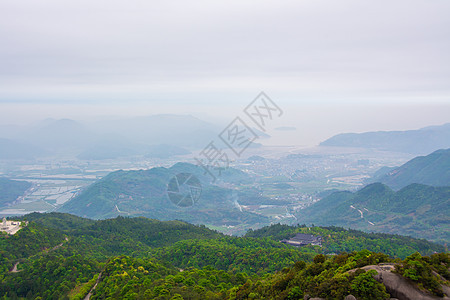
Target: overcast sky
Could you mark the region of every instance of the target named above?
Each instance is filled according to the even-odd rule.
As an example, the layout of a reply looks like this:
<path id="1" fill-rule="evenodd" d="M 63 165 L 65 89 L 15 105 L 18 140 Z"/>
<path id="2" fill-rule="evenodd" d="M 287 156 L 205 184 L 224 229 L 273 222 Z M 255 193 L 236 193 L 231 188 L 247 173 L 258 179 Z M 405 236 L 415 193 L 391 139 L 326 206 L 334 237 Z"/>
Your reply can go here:
<path id="1" fill-rule="evenodd" d="M 42 0 L 38 1 L 0 0 L 0 124 L 50 116 L 72 117 L 107 114 L 136 114 L 204 112 L 213 115 L 218 111 L 228 116 L 235 114 L 263 90 L 290 112 L 285 120 L 298 120 L 302 113 L 307 120 L 316 120 L 325 116 L 316 113 L 330 108 L 334 117 L 329 124 L 350 123 L 338 130 L 397 129 L 450 122 L 450 0 L 364 1 L 320 1 L 184 1 Z M 347 116 L 375 107 L 390 107 L 392 118 L 380 123 L 380 117 L 372 114 L 349 121 Z M 365 119 L 369 125 L 354 126 Z"/>

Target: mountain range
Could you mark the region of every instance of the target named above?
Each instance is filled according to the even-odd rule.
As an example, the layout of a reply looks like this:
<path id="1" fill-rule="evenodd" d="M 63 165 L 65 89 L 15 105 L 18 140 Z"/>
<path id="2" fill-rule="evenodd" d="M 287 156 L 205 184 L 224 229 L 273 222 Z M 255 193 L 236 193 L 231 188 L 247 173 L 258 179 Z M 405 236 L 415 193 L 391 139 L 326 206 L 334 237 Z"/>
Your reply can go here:
<path id="1" fill-rule="evenodd" d="M 430 153 L 439 149 L 450 148 L 450 123 L 438 126 L 431 126 L 416 130 L 398 131 L 383 131 L 359 133 L 344 133 L 336 135 L 320 143 L 320 146 L 347 147 L 369 148 L 388 151 L 392 151 L 423 155 Z"/>
<path id="2" fill-rule="evenodd" d="M 178 155 L 188 154 L 193 150 L 199 150 L 205 148 L 224 129 L 218 125 L 206 122 L 190 115 L 177 115 L 166 114 L 122 119 L 105 120 L 93 122 L 80 122 L 68 119 L 47 119 L 41 122 L 22 127 L 18 126 L 0 126 L 0 159 L 31 159 L 58 154 L 70 155 L 80 159 L 93 160 L 112 159 L 140 155 L 149 158 L 167 158 Z M 256 129 L 252 129 L 262 138 L 269 138 L 270 136 Z M 253 143 L 250 147 L 259 147 L 259 143 Z"/>
<path id="3" fill-rule="evenodd" d="M 297 217 L 300 223 L 323 225 L 327 226 L 332 225 L 353 228 L 373 232 L 382 232 L 407 235 L 445 243 L 450 242 L 450 187 L 435 187 L 418 184 L 412 184 L 396 192 L 380 182 L 369 185 L 354 193 L 346 191 L 336 192 L 324 198 L 305 209 L 300 211 Z"/>
<path id="4" fill-rule="evenodd" d="M 442 149 L 425 156 L 419 156 L 396 168 L 383 168 L 371 179 L 372 183 L 354 193 L 347 191 L 336 191 L 325 196 L 319 201 L 301 211 L 298 216 L 299 222 L 350 227 L 368 231 L 396 233 L 409 235 L 446 243 L 450 242 L 450 179 L 450 149 Z"/>
<path id="5" fill-rule="evenodd" d="M 450 149 L 440 149 L 426 156 L 420 156 L 413 159 L 399 167 L 385 170 L 388 172 L 379 172 L 370 180 L 373 182 L 380 182 L 385 184 L 394 189 L 400 189 L 412 183 L 417 183 L 435 186 L 450 186 Z"/>

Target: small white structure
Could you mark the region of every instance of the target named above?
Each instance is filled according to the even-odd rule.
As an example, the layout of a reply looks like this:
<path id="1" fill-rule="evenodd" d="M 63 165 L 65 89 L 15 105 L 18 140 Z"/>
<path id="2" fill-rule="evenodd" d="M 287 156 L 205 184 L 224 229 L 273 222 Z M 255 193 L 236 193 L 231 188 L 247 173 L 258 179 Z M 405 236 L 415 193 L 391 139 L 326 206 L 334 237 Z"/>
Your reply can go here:
<path id="1" fill-rule="evenodd" d="M 6 217 L 4 217 L 2 223 L 1 228 L 0 226 L 0 231 L 3 231 L 9 234 L 13 235 L 21 229 L 21 222 L 15 221 L 8 221 L 7 222 Z"/>

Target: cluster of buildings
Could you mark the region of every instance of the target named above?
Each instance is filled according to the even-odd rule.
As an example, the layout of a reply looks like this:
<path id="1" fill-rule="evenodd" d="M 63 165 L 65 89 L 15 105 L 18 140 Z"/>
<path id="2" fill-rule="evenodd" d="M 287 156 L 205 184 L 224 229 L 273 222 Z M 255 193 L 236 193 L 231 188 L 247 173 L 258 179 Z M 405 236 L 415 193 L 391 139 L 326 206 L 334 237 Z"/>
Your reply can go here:
<path id="1" fill-rule="evenodd" d="M 12 235 L 14 234 L 21 229 L 21 222 L 17 221 L 9 221 L 4 217 L 0 227 L 0 231 L 3 232 L 5 232 Z"/>
<path id="2" fill-rule="evenodd" d="M 295 236 L 288 240 L 284 239 L 279 242 L 281 242 L 290 245 L 299 247 L 307 245 L 320 246 L 322 246 L 322 238 L 321 236 L 317 236 L 310 234 L 297 233 L 296 236 Z"/>

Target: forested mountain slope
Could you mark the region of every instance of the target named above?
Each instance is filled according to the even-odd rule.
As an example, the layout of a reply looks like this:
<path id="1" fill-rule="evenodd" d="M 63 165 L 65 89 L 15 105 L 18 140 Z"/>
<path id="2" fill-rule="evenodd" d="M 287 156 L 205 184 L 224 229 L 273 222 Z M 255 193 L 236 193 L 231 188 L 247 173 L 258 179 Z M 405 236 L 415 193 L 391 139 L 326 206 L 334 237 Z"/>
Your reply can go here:
<path id="1" fill-rule="evenodd" d="M 323 225 L 327 226 L 332 225 L 352 228 L 372 232 L 372 231 L 408 235 L 415 237 L 447 243 L 450 241 L 450 196 L 450 187 L 435 187 L 418 184 L 412 184 L 396 192 L 381 183 L 373 183 L 354 193 L 346 192 L 335 192 L 307 208 L 300 211 L 298 217 L 300 223 Z"/>
<path id="2" fill-rule="evenodd" d="M 370 234 L 338 228 L 329 228 L 276 225 L 250 232 L 244 237 L 230 237 L 204 227 L 177 221 L 161 221 L 143 218 L 119 218 L 95 221 L 61 213 L 39 214 L 35 213 L 22 217 L 30 223 L 13 236 L 0 234 L 1 273 L 0 278 L 0 295 L 6 299 L 28 298 L 59 299 L 83 299 L 98 280 L 98 284 L 92 292 L 92 299 L 104 299 L 110 297 L 114 299 L 234 299 L 250 291 L 262 299 L 270 298 L 271 292 L 262 290 L 258 282 L 275 282 L 291 267 L 312 270 L 321 270 L 316 258 L 320 253 L 370 250 L 388 253 L 378 254 L 371 253 L 344 255 L 338 264 L 347 264 L 353 268 L 359 264 L 379 262 L 392 259 L 387 256 L 403 258 L 419 250 L 424 255 L 446 251 L 442 246 L 425 241 L 390 235 Z M 298 232 L 308 232 L 325 237 L 323 247 L 316 246 L 294 247 L 279 242 L 278 238 L 286 238 Z M 318 294 L 323 293 L 304 282 L 303 289 L 293 291 L 299 295 L 305 293 Z M 327 275 L 320 282 L 332 285 L 333 279 Z M 289 286 L 276 285 L 281 296 Z M 332 267 L 333 272 L 343 275 L 344 269 Z M 356 280 L 356 276 L 346 279 L 350 285 Z M 352 263 L 363 258 L 363 262 Z M 333 257 L 323 259 L 333 261 Z M 16 270 L 10 272 L 15 264 Z"/>
<path id="3" fill-rule="evenodd" d="M 420 156 L 411 160 L 399 167 L 394 169 L 379 177 L 373 178 L 373 180 L 383 183 L 394 189 L 400 189 L 414 183 L 436 186 L 450 186 L 450 149 L 442 149 L 434 152 L 426 156 Z"/>
<path id="4" fill-rule="evenodd" d="M 211 184 L 211 177 L 199 166 L 187 163 L 178 163 L 169 168 L 153 168 L 149 170 L 129 171 L 119 171 L 111 173 L 102 179 L 90 186 L 78 196 L 64 204 L 59 211 L 96 219 L 112 218 L 119 215 L 126 216 L 143 216 L 156 219 L 169 220 L 177 219 L 199 224 L 229 225 L 246 224 L 269 224 L 268 218 L 263 216 L 239 210 L 235 205 L 232 190 Z M 168 186 L 172 179 L 179 174 L 192 174 L 199 179 L 201 186 L 201 192 L 200 197 L 193 207 L 180 207 L 171 202 L 168 196 Z M 241 171 L 231 168 L 222 171 L 219 180 L 228 183 L 250 182 L 249 176 Z"/>

